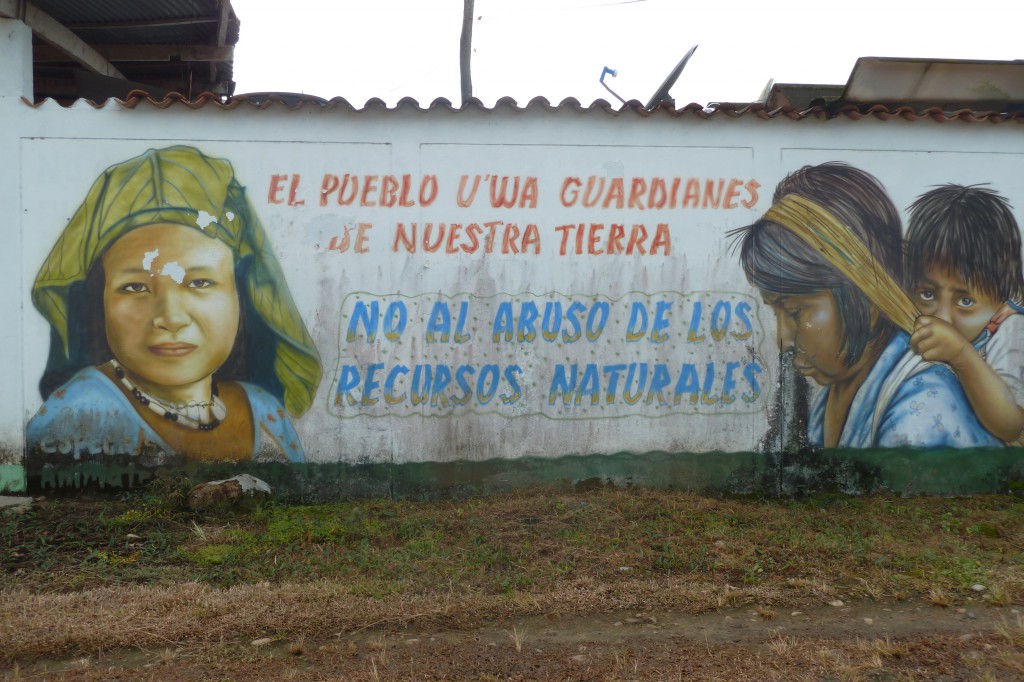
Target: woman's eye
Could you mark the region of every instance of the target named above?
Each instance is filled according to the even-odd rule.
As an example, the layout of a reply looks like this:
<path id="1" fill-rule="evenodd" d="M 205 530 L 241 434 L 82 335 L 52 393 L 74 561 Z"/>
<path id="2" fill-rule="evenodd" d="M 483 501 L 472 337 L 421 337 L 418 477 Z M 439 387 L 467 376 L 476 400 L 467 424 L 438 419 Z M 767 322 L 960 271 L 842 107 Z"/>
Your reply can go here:
<path id="1" fill-rule="evenodd" d="M 213 286 L 214 284 L 213 280 L 200 278 L 198 279 L 194 279 L 189 282 L 189 287 L 192 288 L 200 288 L 198 289 L 207 288 Z"/>
<path id="2" fill-rule="evenodd" d="M 143 293 L 148 291 L 148 287 L 144 283 L 138 282 L 131 282 L 121 286 L 120 290 L 127 293 Z"/>
<path id="3" fill-rule="evenodd" d="M 972 308 L 975 304 L 975 300 L 970 297 L 961 297 L 958 301 L 958 306 L 962 308 Z"/>
<path id="4" fill-rule="evenodd" d="M 926 302 L 930 302 L 934 301 L 935 297 L 933 292 L 929 290 L 921 290 L 918 294 L 920 299 Z"/>

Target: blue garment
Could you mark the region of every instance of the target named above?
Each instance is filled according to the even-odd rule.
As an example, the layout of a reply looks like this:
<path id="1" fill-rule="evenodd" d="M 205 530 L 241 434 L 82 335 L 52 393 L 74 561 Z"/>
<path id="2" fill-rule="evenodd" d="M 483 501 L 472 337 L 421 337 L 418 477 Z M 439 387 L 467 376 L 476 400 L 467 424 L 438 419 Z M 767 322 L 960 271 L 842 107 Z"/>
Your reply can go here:
<path id="1" fill-rule="evenodd" d="M 153 466 L 170 463 L 180 456 L 140 415 L 135 406 L 113 382 L 95 367 L 88 367 L 79 371 L 64 385 L 52 393 L 26 427 L 27 447 L 44 455 L 57 455 L 71 457 L 76 461 L 101 455 L 142 456 L 147 460 L 144 464 Z M 303 462 L 304 453 L 298 437 L 281 404 L 265 390 L 252 384 L 239 382 L 247 397 L 254 424 L 253 460 Z"/>
<path id="2" fill-rule="evenodd" d="M 909 347 L 909 336 L 901 331 L 881 353 L 857 392 L 848 414 L 838 445 L 845 448 L 890 447 L 953 448 L 1000 446 L 1000 442 L 985 430 L 976 418 L 955 374 L 945 364 L 921 362 Z M 827 386 L 819 395 L 811 411 L 808 428 L 808 438 L 812 445 L 822 446 L 824 442 L 824 412 L 829 390 Z M 914 371 L 908 375 L 900 372 L 900 366 L 914 364 Z"/>

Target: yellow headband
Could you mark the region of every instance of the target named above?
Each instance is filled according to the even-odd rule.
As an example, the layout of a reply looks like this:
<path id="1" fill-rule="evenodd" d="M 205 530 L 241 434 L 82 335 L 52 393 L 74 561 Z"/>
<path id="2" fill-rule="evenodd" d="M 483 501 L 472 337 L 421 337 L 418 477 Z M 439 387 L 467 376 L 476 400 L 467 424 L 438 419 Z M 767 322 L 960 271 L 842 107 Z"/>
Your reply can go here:
<path id="1" fill-rule="evenodd" d="M 785 228 L 808 244 L 823 256 L 829 263 L 861 290 L 874 306 L 901 328 L 912 333 L 919 312 L 902 289 L 883 266 L 877 261 L 860 238 L 847 226 L 826 209 L 813 201 L 798 195 L 790 194 L 785 196 L 765 213 L 764 218 Z"/>

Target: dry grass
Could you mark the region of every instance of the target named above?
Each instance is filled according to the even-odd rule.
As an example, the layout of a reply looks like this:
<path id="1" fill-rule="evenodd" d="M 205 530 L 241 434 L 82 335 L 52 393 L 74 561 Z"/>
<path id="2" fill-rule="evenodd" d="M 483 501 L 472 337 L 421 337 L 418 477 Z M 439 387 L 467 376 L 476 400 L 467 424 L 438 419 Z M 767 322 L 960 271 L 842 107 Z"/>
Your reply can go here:
<path id="1" fill-rule="evenodd" d="M 874 644 L 858 642 L 843 651 L 833 650 L 827 652 L 827 656 L 819 653 L 819 657 L 824 664 L 824 669 L 837 679 L 842 680 L 853 680 L 872 679 L 867 675 L 886 668 L 886 655 L 876 649 Z"/>
<path id="2" fill-rule="evenodd" d="M 380 663 L 382 667 L 386 667 L 389 662 L 388 642 L 386 634 L 383 634 L 373 642 L 373 648 L 377 651 L 376 658 Z"/>
<path id="3" fill-rule="evenodd" d="M 974 582 L 990 585 L 990 603 L 1015 604 L 1024 598 L 1024 567 L 1019 548 L 1024 532 L 1024 504 L 1015 498 L 932 499 L 822 497 L 801 501 L 722 499 L 662 491 L 605 489 L 584 493 L 548 488 L 480 499 L 426 503 L 378 500 L 309 507 L 272 506 L 247 514 L 202 517 L 146 494 L 117 500 L 58 500 L 27 515 L 3 519 L 0 534 L 4 573 L 0 573 L 0 636 L 7 660 L 134 647 L 170 651 L 190 642 L 263 638 L 270 622 L 283 639 L 303 634 L 312 639 L 412 626 L 461 628 L 537 615 L 578 615 L 614 611 L 680 610 L 695 613 L 745 606 L 769 621 L 780 613 L 858 596 L 876 599 L 925 596 L 934 603 L 966 599 Z M 388 662 L 384 648 L 362 675 L 385 674 Z M 126 534 L 140 548 L 126 551 Z"/>
<path id="4" fill-rule="evenodd" d="M 985 595 L 986 601 L 993 606 L 1008 606 L 1012 601 L 1010 593 L 1005 585 L 998 582 L 991 584 L 988 591 Z"/>
<path id="5" fill-rule="evenodd" d="M 526 629 L 525 627 L 521 630 L 515 624 L 509 632 L 509 633 L 516 651 L 521 653 L 526 634 Z"/>
<path id="6" fill-rule="evenodd" d="M 639 660 L 629 652 L 621 652 L 617 649 L 614 653 L 614 663 L 612 669 L 604 679 L 610 682 L 626 679 L 633 680 L 638 679 L 639 669 Z"/>
<path id="7" fill-rule="evenodd" d="M 1024 652 L 1014 651 L 1003 651 L 995 656 L 995 664 L 1000 668 L 1013 674 L 1013 679 L 1024 679 Z"/>
<path id="8" fill-rule="evenodd" d="M 367 679 L 378 682 L 382 679 L 390 679 L 386 674 L 390 661 L 386 634 L 381 636 L 370 642 L 370 649 L 374 652 L 368 658 L 366 662 L 367 666 Z"/>
<path id="9" fill-rule="evenodd" d="M 870 582 L 858 576 L 857 581 L 861 584 L 863 592 L 867 597 L 874 601 L 879 602 L 883 601 L 885 594 L 884 589 L 879 585 Z"/>
<path id="10" fill-rule="evenodd" d="M 804 578 L 790 578 L 786 580 L 786 584 L 804 593 L 810 594 L 822 603 L 827 603 L 835 598 L 836 594 L 836 589 L 823 580 L 816 580 Z"/>
<path id="11" fill-rule="evenodd" d="M 192 520 L 191 525 L 191 530 L 197 540 L 201 542 L 209 542 L 209 535 L 204 527 L 200 526 L 195 520 Z"/>
<path id="12" fill-rule="evenodd" d="M 951 599 L 944 589 L 940 587 L 935 587 L 930 589 L 928 595 L 928 600 L 932 605 L 944 608 L 949 607 L 952 603 Z"/>
<path id="13" fill-rule="evenodd" d="M 23 682 L 24 678 L 21 673 L 21 669 L 19 664 L 16 660 L 9 670 L 4 675 L 2 679 L 5 682 Z"/>
<path id="14" fill-rule="evenodd" d="M 995 631 L 1000 636 L 1011 646 L 1024 645 L 1024 614 L 1017 613 L 1015 621 L 1015 624 L 1003 621 L 996 625 Z"/>
<path id="15" fill-rule="evenodd" d="M 4 616 L 0 631 L 5 643 L 5 654 L 12 656 L 39 656 L 68 651 L 86 651 L 137 646 L 151 648 L 173 646 L 193 641 L 263 637 L 269 622 L 280 632 L 305 632 L 318 637 L 341 636 L 378 627 L 400 628 L 413 625 L 461 628 L 477 626 L 487 619 L 545 614 L 583 614 L 618 608 L 639 611 L 685 604 L 699 606 L 708 602 L 707 585 L 681 585 L 666 581 L 627 580 L 596 593 L 588 586 L 571 582 L 554 591 L 524 600 L 502 595 L 463 594 L 391 595 L 381 599 L 353 593 L 351 586 L 325 581 L 310 583 L 241 585 L 226 589 L 195 583 L 158 587 L 135 586 L 102 588 L 69 594 L 33 594 L 26 591 L 0 591 L 0 611 Z M 217 613 L 216 619 L 198 619 L 193 616 L 197 607 Z M 780 601 L 784 595 L 763 588 L 760 594 Z M 381 642 L 380 650 L 386 654 L 386 642 Z"/>
<path id="16" fill-rule="evenodd" d="M 425 639 L 393 645 L 394 639 L 382 640 L 374 634 L 346 644 L 335 639 L 332 646 L 311 646 L 302 660 L 265 651 L 255 656 L 251 648 L 213 645 L 201 654 L 198 643 L 182 650 L 172 669 L 176 682 L 197 682 L 208 679 L 247 679 L 256 682 L 285 679 L 364 680 L 446 679 L 457 680 L 685 680 L 689 682 L 734 682 L 848 680 L 969 680 L 986 679 L 1019 680 L 1022 649 L 1006 647 L 996 635 L 974 637 L 967 644 L 956 636 L 915 636 L 904 642 L 906 654 L 886 655 L 892 643 L 806 635 L 775 635 L 765 642 L 760 635 L 740 630 L 713 643 L 693 641 L 692 630 L 678 638 L 646 637 L 638 631 L 624 642 L 620 633 L 607 638 L 578 630 L 557 642 L 537 633 L 520 652 L 509 646 L 485 646 L 478 635 L 498 633 L 489 627 L 477 632 L 447 633 L 443 642 Z M 154 678 L 138 667 L 111 676 L 109 672 L 118 669 L 116 658 L 99 656 L 88 670 L 69 670 L 61 679 L 88 680 L 169 679 L 167 669 L 158 669 Z M 27 679 L 40 679 L 27 670 Z"/>
<path id="17" fill-rule="evenodd" d="M 772 639 L 768 644 L 769 649 L 777 656 L 783 657 L 790 653 L 798 644 L 798 640 L 792 637 L 779 635 Z"/>
<path id="18" fill-rule="evenodd" d="M 907 645 L 901 642 L 895 642 L 887 635 L 881 639 L 875 639 L 867 643 L 866 647 L 869 652 L 886 658 L 901 657 L 906 656 L 909 652 Z"/>

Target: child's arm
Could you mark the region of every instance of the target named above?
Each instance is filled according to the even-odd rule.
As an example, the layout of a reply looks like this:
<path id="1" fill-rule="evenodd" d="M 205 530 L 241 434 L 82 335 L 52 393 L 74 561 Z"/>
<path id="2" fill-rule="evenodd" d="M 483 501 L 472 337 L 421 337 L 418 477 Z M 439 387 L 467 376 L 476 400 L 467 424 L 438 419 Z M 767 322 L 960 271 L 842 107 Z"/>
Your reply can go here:
<path id="1" fill-rule="evenodd" d="M 1024 428 L 1024 410 L 1019 406 L 1009 386 L 964 337 L 950 324 L 936 317 L 920 316 L 917 320 L 910 342 L 913 349 L 925 360 L 947 363 L 957 375 L 968 399 L 979 421 L 991 433 L 1004 442 L 1016 442 Z"/>

